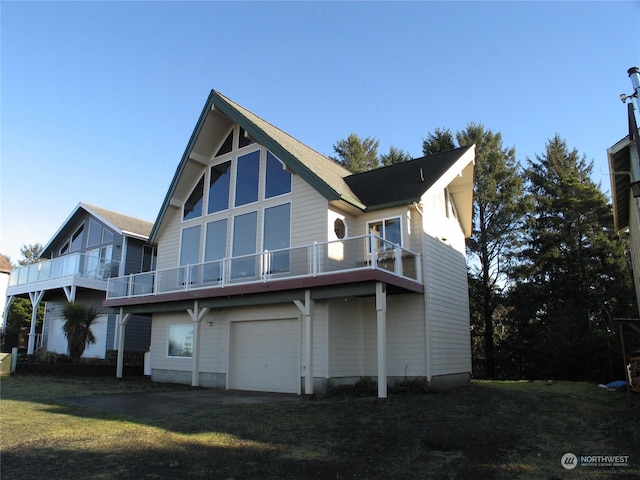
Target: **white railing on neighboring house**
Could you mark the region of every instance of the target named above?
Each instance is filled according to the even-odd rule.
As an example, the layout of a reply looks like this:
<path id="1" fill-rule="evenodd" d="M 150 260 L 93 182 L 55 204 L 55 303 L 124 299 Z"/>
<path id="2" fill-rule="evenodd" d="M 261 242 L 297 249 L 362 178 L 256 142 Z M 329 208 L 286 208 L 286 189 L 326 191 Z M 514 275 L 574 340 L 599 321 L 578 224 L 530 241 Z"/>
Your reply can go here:
<path id="1" fill-rule="evenodd" d="M 13 269 L 10 274 L 9 287 L 23 285 L 56 279 L 74 275 L 79 275 L 91 278 L 105 280 L 118 274 L 119 262 L 108 260 L 95 256 L 77 253 L 57 257 L 49 260 L 43 260 L 37 263 Z"/>
<path id="2" fill-rule="evenodd" d="M 257 253 L 168 269 L 110 278 L 108 282 L 107 299 L 128 298 L 208 288 L 222 288 L 226 286 L 262 282 L 273 280 L 315 276 L 370 269 L 375 269 L 387 271 L 397 276 L 421 283 L 421 268 L 420 255 L 371 234 L 334 241 Z"/>

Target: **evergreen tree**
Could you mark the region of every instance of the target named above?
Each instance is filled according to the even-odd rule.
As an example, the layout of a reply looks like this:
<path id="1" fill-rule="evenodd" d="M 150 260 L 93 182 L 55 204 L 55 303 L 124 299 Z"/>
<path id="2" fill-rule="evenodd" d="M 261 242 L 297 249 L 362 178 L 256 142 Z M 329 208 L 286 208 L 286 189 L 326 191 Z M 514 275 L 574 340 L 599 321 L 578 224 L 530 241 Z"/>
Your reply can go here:
<path id="1" fill-rule="evenodd" d="M 515 158 L 515 149 L 503 147 L 501 134 L 485 129 L 483 125 L 471 123 L 455 135 L 458 146 L 475 145 L 473 234 L 467 243 L 468 263 L 470 276 L 472 317 L 472 335 L 474 339 L 474 360 L 483 359 L 486 377 L 494 377 L 496 373 L 494 314 L 502 301 L 502 290 L 509 284 L 511 268 L 517 258 L 516 254 L 520 246 L 520 236 L 528 204 L 522 200 L 523 188 L 519 164 Z M 423 141 L 423 152 L 427 155 L 457 148 L 449 129 L 438 129 Z M 483 336 L 482 351 L 475 341 L 479 334 Z"/>
<path id="2" fill-rule="evenodd" d="M 31 321 L 31 316 L 33 310 L 30 299 L 15 297 L 10 305 L 7 314 L 7 321 L 3 332 L 2 347 L 3 351 L 10 352 L 13 347 L 26 348 L 27 344 Z M 30 265 L 40 261 L 40 255 L 43 249 L 42 244 L 37 243 L 29 245 L 23 245 L 20 250 L 23 258 L 17 261 L 20 266 Z M 44 316 L 44 304 L 42 301 L 38 307 L 36 321 L 36 332 L 40 332 L 42 328 L 42 324 Z M 10 258 L 5 256 L 6 259 L 11 263 Z"/>
<path id="3" fill-rule="evenodd" d="M 388 154 L 384 154 L 380 155 L 380 161 L 383 166 L 387 166 L 411 160 L 411 156 L 403 151 L 397 148 L 392 145 Z"/>
<path id="4" fill-rule="evenodd" d="M 428 134 L 426 139 L 423 139 L 423 154 L 426 156 L 455 149 L 456 147 L 454 136 L 448 128 L 437 128 L 434 132 Z"/>
<path id="5" fill-rule="evenodd" d="M 39 262 L 44 247 L 39 243 L 34 243 L 36 244 L 24 245 L 21 247 L 20 252 L 23 258 L 17 262 L 22 266 L 30 265 Z"/>
<path id="6" fill-rule="evenodd" d="M 358 173 L 374 169 L 380 166 L 377 150 L 379 146 L 379 140 L 369 137 L 362 139 L 356 133 L 351 133 L 348 138 L 339 140 L 333 147 L 334 151 L 338 156 L 330 158 L 343 166 L 353 173 Z"/>
<path id="7" fill-rule="evenodd" d="M 529 163 L 526 173 L 529 195 L 534 207 L 527 230 L 527 246 L 524 250 L 519 288 L 526 286 L 528 301 L 535 307 L 523 321 L 533 323 L 537 331 L 537 350 L 546 360 L 538 366 L 548 365 L 547 377 L 587 379 L 603 362 L 593 349 L 596 344 L 602 346 L 611 330 L 609 319 L 613 310 L 613 316 L 625 316 L 632 312 L 634 303 L 629 274 L 624 255 L 624 244 L 614 233 L 611 206 L 603 193 L 590 177 L 593 166 L 574 149 L 569 151 L 565 142 L 557 135 L 546 143 L 546 152 Z"/>

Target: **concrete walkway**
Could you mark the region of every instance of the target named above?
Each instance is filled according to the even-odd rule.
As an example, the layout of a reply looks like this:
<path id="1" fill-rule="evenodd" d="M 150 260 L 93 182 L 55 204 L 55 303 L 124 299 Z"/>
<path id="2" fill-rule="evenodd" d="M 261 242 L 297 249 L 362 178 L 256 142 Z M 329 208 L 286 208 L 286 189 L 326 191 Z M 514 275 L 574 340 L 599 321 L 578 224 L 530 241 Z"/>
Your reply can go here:
<path id="1" fill-rule="evenodd" d="M 203 389 L 201 390 L 173 391 L 162 392 L 111 394 L 63 398 L 64 402 L 82 406 L 97 410 L 128 416 L 132 416 L 147 419 L 156 419 L 179 415 L 185 415 L 204 412 L 230 406 L 243 405 L 251 405 L 299 400 L 299 395 L 255 392 Z"/>

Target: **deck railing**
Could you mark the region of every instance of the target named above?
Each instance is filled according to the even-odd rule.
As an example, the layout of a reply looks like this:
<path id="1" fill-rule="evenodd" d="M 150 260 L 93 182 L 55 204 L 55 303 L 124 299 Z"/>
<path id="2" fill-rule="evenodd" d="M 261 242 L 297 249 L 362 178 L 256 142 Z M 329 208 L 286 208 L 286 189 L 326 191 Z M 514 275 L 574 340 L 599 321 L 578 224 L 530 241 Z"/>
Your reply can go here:
<path id="1" fill-rule="evenodd" d="M 11 271 L 9 282 L 9 286 L 16 286 L 56 279 L 74 275 L 79 275 L 91 278 L 105 280 L 118 274 L 119 262 L 104 259 L 96 256 L 79 253 L 75 253 L 58 257 L 48 260 L 43 260 L 34 264 L 16 268 Z"/>
<path id="2" fill-rule="evenodd" d="M 107 289 L 107 299 L 128 298 L 208 288 L 222 288 L 233 285 L 262 282 L 273 280 L 315 276 L 369 269 L 385 270 L 397 276 L 414 280 L 421 283 L 420 255 L 372 234 L 334 241 L 270 251 L 266 251 L 255 254 L 228 258 L 174 268 L 110 278 Z"/>

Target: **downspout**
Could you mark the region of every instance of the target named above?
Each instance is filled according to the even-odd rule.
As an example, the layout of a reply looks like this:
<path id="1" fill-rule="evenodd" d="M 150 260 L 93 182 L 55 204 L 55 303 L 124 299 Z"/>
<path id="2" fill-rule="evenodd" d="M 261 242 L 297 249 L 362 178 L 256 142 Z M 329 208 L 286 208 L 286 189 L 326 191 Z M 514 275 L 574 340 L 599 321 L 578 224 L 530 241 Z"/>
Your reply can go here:
<path id="1" fill-rule="evenodd" d="M 417 202 L 413 202 L 413 206 L 421 217 L 422 231 L 421 230 L 422 240 L 422 259 L 423 265 L 421 266 L 423 270 L 422 279 L 425 292 L 424 295 L 425 321 L 425 341 L 426 373 L 427 381 L 431 382 L 432 377 L 431 370 L 430 324 L 429 305 L 429 291 L 428 282 L 430 278 L 427 271 L 426 264 L 428 257 L 426 250 L 424 219 L 424 215 Z"/>

